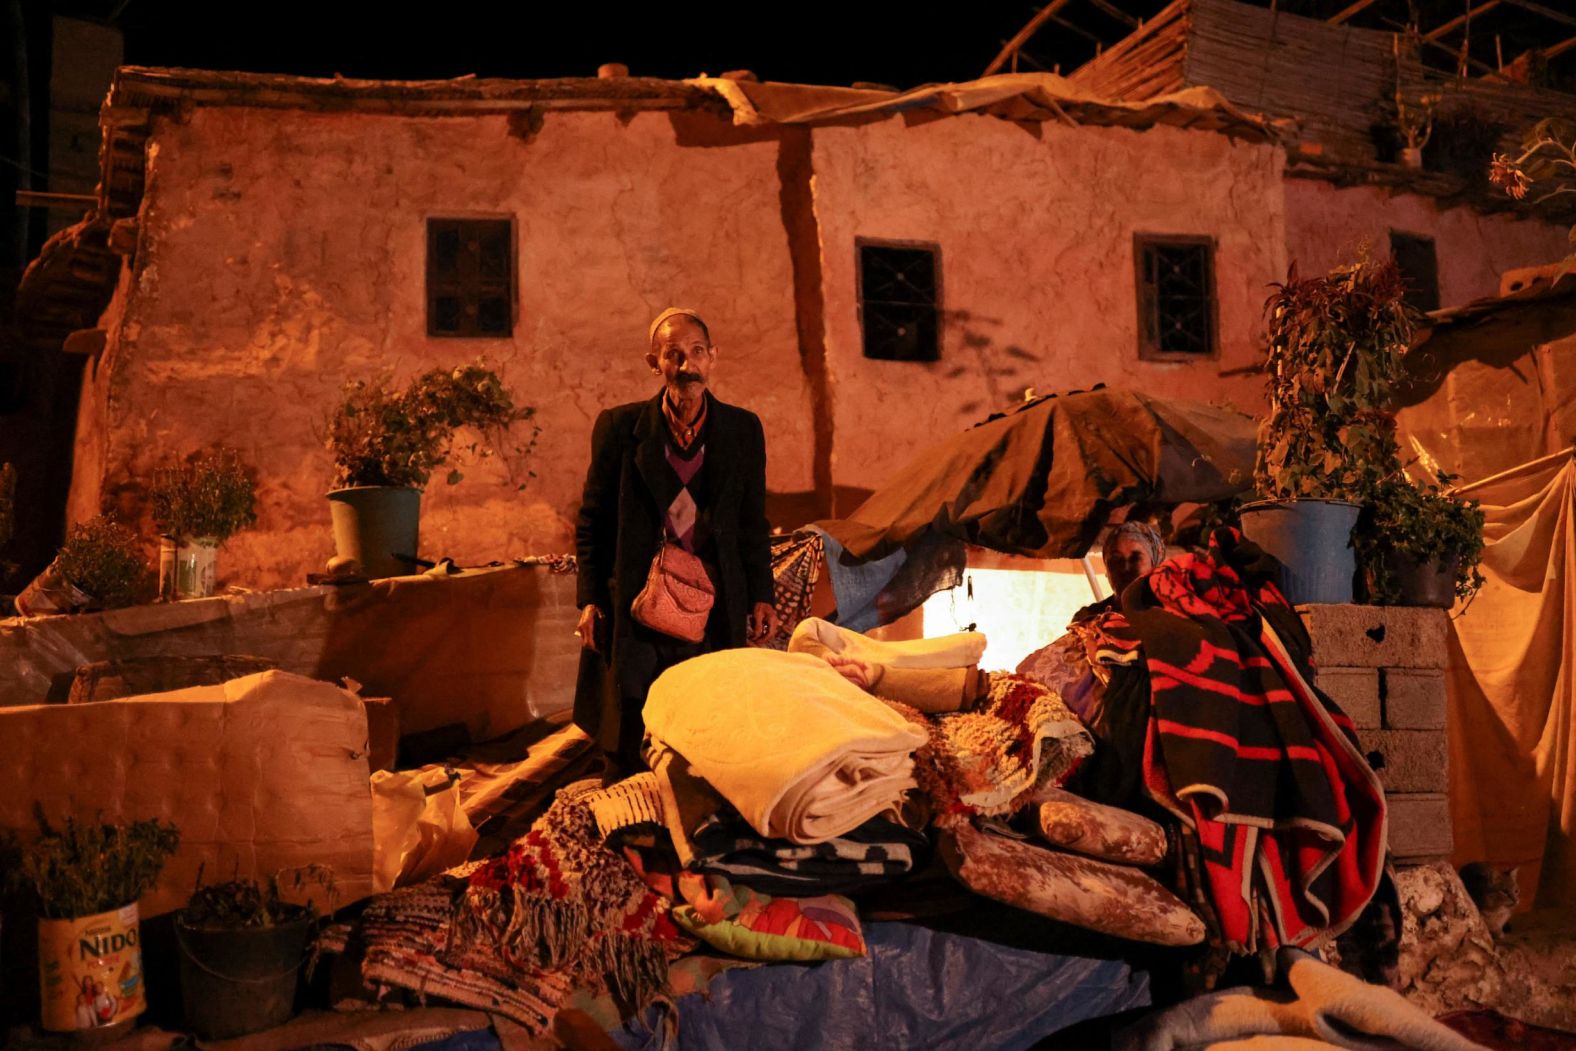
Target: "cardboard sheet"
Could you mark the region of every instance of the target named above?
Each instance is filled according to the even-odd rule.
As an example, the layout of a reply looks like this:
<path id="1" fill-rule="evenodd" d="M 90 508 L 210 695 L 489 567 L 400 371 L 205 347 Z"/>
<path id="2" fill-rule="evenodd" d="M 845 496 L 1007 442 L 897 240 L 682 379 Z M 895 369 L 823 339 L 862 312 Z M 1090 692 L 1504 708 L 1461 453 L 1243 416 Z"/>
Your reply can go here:
<path id="1" fill-rule="evenodd" d="M 401 734 L 415 733 L 452 723 L 464 723 L 473 741 L 495 737 L 571 705 L 579 656 L 573 576 L 533 565 L 463 572 L 455 575 L 394 578 L 356 586 L 322 587 L 218 597 L 83 615 L 0 620 L 0 706 L 64 700 L 75 668 L 96 660 L 165 655 L 247 654 L 274 659 L 282 670 L 325 680 L 355 679 L 367 696 L 391 697 Z"/>
<path id="2" fill-rule="evenodd" d="M 181 830 L 181 846 L 141 905 L 145 918 L 184 906 L 202 864 L 209 880 L 266 875 L 315 862 L 333 867 L 340 906 L 372 893 L 372 806 L 367 763 L 367 723 L 362 701 L 344 689 L 275 670 L 214 686 L 100 702 L 0 708 L 0 739 L 6 742 L 7 761 L 0 764 L 0 827 L 36 836 L 33 807 L 40 802 L 49 818 L 114 821 L 158 818 L 174 822 Z"/>

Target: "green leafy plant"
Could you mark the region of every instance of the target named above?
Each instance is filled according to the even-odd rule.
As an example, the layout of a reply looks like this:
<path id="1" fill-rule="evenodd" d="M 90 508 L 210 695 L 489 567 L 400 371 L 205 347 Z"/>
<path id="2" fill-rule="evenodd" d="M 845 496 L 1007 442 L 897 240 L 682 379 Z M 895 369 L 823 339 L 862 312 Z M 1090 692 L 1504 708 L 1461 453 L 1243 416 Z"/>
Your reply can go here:
<path id="1" fill-rule="evenodd" d="M 354 382 L 346 386 L 343 400 L 331 418 L 327 445 L 334 452 L 339 486 L 424 486 L 433 471 L 447 462 L 453 450 L 457 428 L 470 427 L 482 432 L 489 441 L 470 445 L 467 451 L 483 459 L 493 454 L 493 444 L 516 424 L 532 419 L 535 408 L 519 407 L 496 373 L 478 362 L 449 369 L 433 369 L 415 378 L 404 390 L 393 390 L 385 383 Z M 447 482 L 455 485 L 463 476 L 458 469 L 449 471 Z M 524 455 L 534 444 L 538 427 L 527 444 L 514 452 Z"/>
<path id="2" fill-rule="evenodd" d="M 1263 497 L 1276 500 L 1319 499 L 1360 501 L 1382 480 L 1398 470 L 1394 420 L 1388 412 L 1394 386 L 1402 374 L 1402 357 L 1410 342 L 1413 321 L 1404 300 L 1405 285 L 1393 262 L 1364 259 L 1320 277 L 1299 279 L 1294 266 L 1286 282 L 1276 285 L 1265 306 L 1269 340 L 1266 364 L 1269 412 L 1259 429 L 1254 474 L 1256 490 Z"/>
<path id="3" fill-rule="evenodd" d="M 238 531 L 256 523 L 256 487 L 252 471 L 234 450 L 220 448 L 212 452 L 193 454 L 177 466 L 156 471 L 154 484 L 150 493 L 154 520 L 162 532 L 179 540 L 208 539 L 221 543 Z"/>
<path id="4" fill-rule="evenodd" d="M 89 596 L 94 607 L 108 609 L 130 605 L 146 597 L 150 581 L 140 542 L 132 531 L 103 515 L 72 526 L 58 555 L 56 567 L 64 579 Z"/>
<path id="5" fill-rule="evenodd" d="M 199 868 L 196 889 L 180 917 L 186 926 L 208 930 L 269 927 L 316 916 L 316 907 L 310 899 L 299 903 L 283 900 L 280 876 L 288 871 L 292 888 L 299 891 L 311 886 L 321 887 L 327 894 L 331 904 L 336 892 L 333 871 L 327 866 L 314 864 L 279 872 L 262 880 L 237 878 L 216 884 L 202 885 L 203 871 Z"/>
<path id="6" fill-rule="evenodd" d="M 49 920 L 94 915 L 127 905 L 135 901 L 155 883 L 164 864 L 179 846 L 180 834 L 176 825 L 154 819 L 126 824 L 80 823 L 69 816 L 59 829 L 50 824 L 41 806 L 35 809 L 41 835 L 34 841 L 21 845 L 12 839 L 6 852 L 15 887 L 35 900 L 40 916 Z"/>
<path id="7" fill-rule="evenodd" d="M 1471 598 L 1485 581 L 1478 567 L 1484 547 L 1483 532 L 1485 517 L 1477 501 L 1464 499 L 1447 490 L 1454 477 L 1440 472 L 1435 483 L 1419 486 L 1400 474 L 1385 479 L 1368 494 L 1367 507 L 1352 538 L 1369 580 L 1371 602 L 1391 605 L 1402 597 L 1391 560 L 1385 557 L 1392 553 L 1423 564 L 1434 562 L 1453 572 L 1457 598 Z"/>

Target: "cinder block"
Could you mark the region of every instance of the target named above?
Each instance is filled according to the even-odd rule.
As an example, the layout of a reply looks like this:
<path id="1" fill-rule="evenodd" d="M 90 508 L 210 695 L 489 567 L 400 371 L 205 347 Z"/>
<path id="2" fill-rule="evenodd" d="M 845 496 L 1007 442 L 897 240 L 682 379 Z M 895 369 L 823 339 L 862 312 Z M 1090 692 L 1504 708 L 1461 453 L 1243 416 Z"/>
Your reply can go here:
<path id="1" fill-rule="evenodd" d="M 1446 734 L 1436 730 L 1396 730 L 1371 729 L 1360 731 L 1359 738 L 1365 752 L 1378 752 L 1383 760 L 1376 765 L 1376 771 L 1387 793 L 1445 792 L 1448 788 L 1448 751 Z"/>
<path id="2" fill-rule="evenodd" d="M 1298 608 L 1311 635 L 1314 659 L 1319 666 L 1380 668 L 1387 667 L 1443 669 L 1447 662 L 1446 633 L 1448 629 L 1447 613 L 1442 610 L 1421 608 L 1310 604 Z"/>
<path id="3" fill-rule="evenodd" d="M 1443 794 L 1387 794 L 1389 813 L 1389 837 L 1391 850 L 1397 859 L 1415 860 L 1448 857 L 1454 848 L 1447 796 Z"/>
<path id="4" fill-rule="evenodd" d="M 1317 674 L 1316 685 L 1331 697 L 1352 720 L 1359 729 L 1378 728 L 1382 725 L 1379 686 L 1379 671 L 1370 668 L 1321 667 Z"/>
<path id="5" fill-rule="evenodd" d="M 1387 729 L 1419 729 L 1444 730 L 1446 723 L 1447 690 L 1445 672 L 1441 670 L 1421 669 L 1387 668 L 1380 671 L 1383 714 L 1383 726 Z"/>

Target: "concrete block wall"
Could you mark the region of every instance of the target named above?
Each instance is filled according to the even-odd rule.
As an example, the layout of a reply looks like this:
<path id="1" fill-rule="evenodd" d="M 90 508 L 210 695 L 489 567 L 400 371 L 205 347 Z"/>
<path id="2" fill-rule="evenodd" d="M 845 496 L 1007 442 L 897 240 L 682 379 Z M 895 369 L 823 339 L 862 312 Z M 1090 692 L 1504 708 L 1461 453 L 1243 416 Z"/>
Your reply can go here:
<path id="1" fill-rule="evenodd" d="M 1416 863 L 1448 857 L 1453 847 L 1448 802 L 1448 751 L 1445 724 L 1448 619 L 1445 610 L 1346 605 L 1308 605 L 1299 608 L 1312 639 L 1318 684 L 1355 721 L 1362 746 L 1375 766 L 1389 803 L 1390 845 L 1397 862 Z"/>

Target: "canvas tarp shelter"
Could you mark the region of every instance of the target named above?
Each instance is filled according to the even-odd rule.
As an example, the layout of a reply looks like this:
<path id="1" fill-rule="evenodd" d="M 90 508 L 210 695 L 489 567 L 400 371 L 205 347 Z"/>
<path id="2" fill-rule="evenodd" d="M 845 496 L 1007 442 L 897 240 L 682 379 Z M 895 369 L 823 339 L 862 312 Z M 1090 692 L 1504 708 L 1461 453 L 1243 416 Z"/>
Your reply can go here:
<path id="1" fill-rule="evenodd" d="M 858 559 L 876 559 L 935 533 L 1010 554 L 1047 558 L 1078 558 L 1086 553 L 1117 507 L 1141 502 L 1202 503 L 1225 499 L 1250 486 L 1255 446 L 1255 423 L 1244 414 L 1203 404 L 1159 399 L 1143 393 L 1102 388 L 1037 398 L 927 448 L 847 518 L 818 524 Z"/>
<path id="2" fill-rule="evenodd" d="M 1458 491 L 1480 501 L 1486 516 L 1483 590 L 1452 623 L 1449 704 L 1450 794 L 1457 862 L 1479 861 L 1519 866 L 1523 900 L 1545 907 L 1576 907 L 1576 655 L 1576 448 L 1534 461 Z"/>

